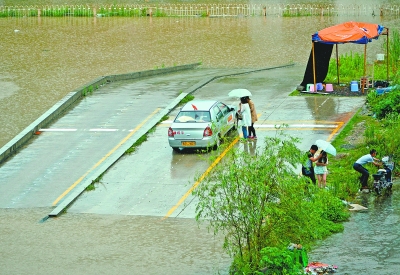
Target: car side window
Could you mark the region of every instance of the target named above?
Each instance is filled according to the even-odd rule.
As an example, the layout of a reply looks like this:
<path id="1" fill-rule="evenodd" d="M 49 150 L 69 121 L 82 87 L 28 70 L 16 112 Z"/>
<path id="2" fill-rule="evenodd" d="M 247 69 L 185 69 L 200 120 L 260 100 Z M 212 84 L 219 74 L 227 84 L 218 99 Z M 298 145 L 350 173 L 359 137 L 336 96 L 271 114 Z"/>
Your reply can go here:
<path id="1" fill-rule="evenodd" d="M 217 104 L 220 109 L 221 110 L 223 115 L 225 116 L 229 113 L 229 109 L 228 106 L 221 102 L 220 102 Z"/>
<path id="2" fill-rule="evenodd" d="M 223 116 L 223 113 L 222 112 L 216 104 L 213 108 L 213 111 L 216 116 L 216 120 L 219 121 L 220 121 Z"/>

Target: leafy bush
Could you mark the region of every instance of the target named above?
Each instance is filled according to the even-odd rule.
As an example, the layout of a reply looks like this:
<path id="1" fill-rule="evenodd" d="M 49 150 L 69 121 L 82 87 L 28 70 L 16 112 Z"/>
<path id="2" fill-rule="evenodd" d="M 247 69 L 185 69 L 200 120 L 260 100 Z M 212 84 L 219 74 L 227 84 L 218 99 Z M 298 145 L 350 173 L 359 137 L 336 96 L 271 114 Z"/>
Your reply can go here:
<path id="1" fill-rule="evenodd" d="M 400 89 L 395 88 L 388 92 L 381 95 L 377 95 L 376 93 L 369 93 L 367 97 L 367 101 L 370 105 L 370 108 L 378 119 L 380 119 L 384 118 L 390 114 L 395 113 L 399 114 L 400 112 Z"/>
<path id="2" fill-rule="evenodd" d="M 348 217 L 347 210 L 332 193 L 327 190 L 318 188 L 309 182 L 308 178 L 299 178 L 294 168 L 301 163 L 304 154 L 295 146 L 299 139 L 279 134 L 274 138 L 266 138 L 263 148 L 258 148 L 254 155 L 241 152 L 236 149 L 231 150 L 225 157 L 224 161 L 214 168 L 193 193 L 199 199 L 196 208 L 196 219 L 199 223 L 207 219 L 210 228 L 216 234 L 220 232 L 225 234 L 224 250 L 235 259 L 231 268 L 238 274 L 250 274 L 265 266 L 260 266 L 262 256 L 260 251 L 266 247 L 284 248 L 290 242 L 301 243 L 305 248 L 316 240 L 322 239 L 332 234 L 343 230 L 343 226 L 335 222 L 344 220 Z"/>
<path id="3" fill-rule="evenodd" d="M 269 274 L 273 275 L 284 274 L 304 274 L 303 270 L 304 266 L 301 264 L 299 259 L 296 259 L 296 254 L 300 254 L 302 251 L 296 249 L 292 251 L 286 248 L 281 249 L 274 247 L 266 247 L 261 250 L 261 266 L 265 266 L 265 270 L 263 274 Z"/>

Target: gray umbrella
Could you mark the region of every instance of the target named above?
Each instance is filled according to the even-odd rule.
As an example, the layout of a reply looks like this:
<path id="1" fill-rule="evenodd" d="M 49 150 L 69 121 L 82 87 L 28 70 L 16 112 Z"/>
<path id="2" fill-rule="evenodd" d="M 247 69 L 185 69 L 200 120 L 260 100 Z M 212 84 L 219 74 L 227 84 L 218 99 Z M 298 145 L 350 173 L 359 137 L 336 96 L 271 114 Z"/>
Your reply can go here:
<path id="1" fill-rule="evenodd" d="M 239 98 L 247 96 L 252 96 L 251 92 L 249 90 L 245 89 L 241 89 L 243 88 L 239 89 L 235 89 L 230 92 L 229 92 L 228 96 L 231 97 L 237 97 Z"/>

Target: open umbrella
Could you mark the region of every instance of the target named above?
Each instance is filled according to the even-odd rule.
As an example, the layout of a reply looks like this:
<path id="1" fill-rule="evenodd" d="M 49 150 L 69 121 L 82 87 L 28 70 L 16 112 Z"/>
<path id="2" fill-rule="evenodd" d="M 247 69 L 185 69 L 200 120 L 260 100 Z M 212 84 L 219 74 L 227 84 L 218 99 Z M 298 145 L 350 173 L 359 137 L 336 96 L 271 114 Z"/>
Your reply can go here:
<path id="1" fill-rule="evenodd" d="M 329 142 L 322 140 L 316 140 L 315 144 L 317 145 L 319 149 L 321 149 L 330 154 L 334 156 L 336 156 L 336 148 L 329 143 Z"/>
<path id="2" fill-rule="evenodd" d="M 249 90 L 245 89 L 235 89 L 230 92 L 229 92 L 228 96 L 231 97 L 237 97 L 239 98 L 247 96 L 252 96 L 251 92 Z"/>

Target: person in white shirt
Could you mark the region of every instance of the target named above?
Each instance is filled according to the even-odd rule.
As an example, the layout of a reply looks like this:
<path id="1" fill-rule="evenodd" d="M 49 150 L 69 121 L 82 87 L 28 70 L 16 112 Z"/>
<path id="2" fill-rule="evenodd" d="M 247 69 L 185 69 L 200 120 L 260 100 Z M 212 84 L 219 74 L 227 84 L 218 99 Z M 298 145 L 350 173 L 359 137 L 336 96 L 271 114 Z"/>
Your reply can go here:
<path id="1" fill-rule="evenodd" d="M 243 115 L 242 120 L 239 121 L 239 126 L 243 127 L 242 128 L 243 136 L 243 141 L 246 141 L 248 137 L 248 127 L 251 126 L 251 113 L 249 105 L 246 97 L 241 97 L 243 98 L 240 98 L 241 102 L 239 105 L 239 112 Z"/>
<path id="2" fill-rule="evenodd" d="M 377 153 L 375 149 L 372 149 L 369 154 L 365 155 L 361 157 L 353 164 L 353 168 L 360 173 L 361 173 L 360 181 L 361 185 L 361 187 L 360 191 L 369 192 L 368 184 L 369 172 L 363 165 L 367 164 L 368 163 L 372 163 L 376 166 L 380 166 L 380 160 L 374 157 L 378 154 Z"/>

